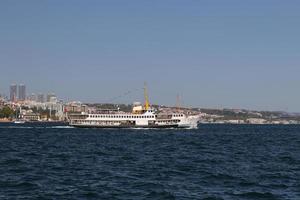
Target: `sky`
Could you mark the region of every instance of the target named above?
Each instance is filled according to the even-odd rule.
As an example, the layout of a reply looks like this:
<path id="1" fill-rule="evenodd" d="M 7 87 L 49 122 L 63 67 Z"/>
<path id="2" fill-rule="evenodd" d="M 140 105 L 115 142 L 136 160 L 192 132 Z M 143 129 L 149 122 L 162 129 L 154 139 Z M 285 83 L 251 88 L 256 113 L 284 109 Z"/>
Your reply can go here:
<path id="1" fill-rule="evenodd" d="M 127 103 L 143 100 L 143 83 L 147 82 L 151 104 L 175 105 L 177 93 L 181 96 L 181 105 L 186 106 L 213 108 L 241 108 L 257 110 L 279 110 L 300 113 L 300 1 L 296 0 L 175 0 L 67 0 L 28 0 L 24 1 L 14 0 L 0 0 L 0 93 L 8 94 L 10 83 L 26 84 L 28 93 L 41 93 L 54 92 L 65 101 L 78 100 L 85 102 L 98 102 Z"/>

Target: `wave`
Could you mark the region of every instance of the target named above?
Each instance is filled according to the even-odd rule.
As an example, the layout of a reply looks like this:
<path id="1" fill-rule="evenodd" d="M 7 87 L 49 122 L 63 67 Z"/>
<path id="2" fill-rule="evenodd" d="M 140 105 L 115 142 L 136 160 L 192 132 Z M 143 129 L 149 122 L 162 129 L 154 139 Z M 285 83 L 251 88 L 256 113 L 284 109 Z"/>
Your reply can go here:
<path id="1" fill-rule="evenodd" d="M 0 126 L 0 129 L 64 129 L 73 128 L 75 127 L 69 126 Z"/>

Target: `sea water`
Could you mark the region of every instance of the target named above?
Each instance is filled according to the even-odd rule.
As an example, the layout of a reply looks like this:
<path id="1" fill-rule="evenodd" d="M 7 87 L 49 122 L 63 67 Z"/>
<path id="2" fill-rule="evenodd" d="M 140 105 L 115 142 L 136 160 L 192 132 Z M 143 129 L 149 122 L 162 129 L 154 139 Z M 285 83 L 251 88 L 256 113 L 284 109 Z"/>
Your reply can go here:
<path id="1" fill-rule="evenodd" d="M 26 124 L 18 125 L 4 123 L 0 125 L 0 199 L 208 199 L 289 199 L 296 200 L 300 199 L 300 126 L 292 125 L 261 126 L 251 125 L 200 125 L 198 129 L 187 130 L 183 129 L 83 129 L 73 128 L 66 125 L 46 124 Z"/>

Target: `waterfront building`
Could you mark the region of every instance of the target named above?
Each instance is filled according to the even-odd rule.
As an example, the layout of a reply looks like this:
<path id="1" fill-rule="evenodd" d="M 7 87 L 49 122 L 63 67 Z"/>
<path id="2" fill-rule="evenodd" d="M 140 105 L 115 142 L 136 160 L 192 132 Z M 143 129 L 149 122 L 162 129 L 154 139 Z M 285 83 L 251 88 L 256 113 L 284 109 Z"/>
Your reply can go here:
<path id="1" fill-rule="evenodd" d="M 26 100 L 26 86 L 24 84 L 20 84 L 18 88 L 18 100 L 22 101 Z"/>
<path id="2" fill-rule="evenodd" d="M 17 85 L 16 84 L 12 84 L 11 86 L 10 84 L 10 100 L 11 102 L 15 102 L 17 99 Z"/>
<path id="3" fill-rule="evenodd" d="M 27 121 L 39 121 L 41 118 L 40 114 L 29 112 L 27 114 L 26 112 L 23 116 L 23 119 Z"/>

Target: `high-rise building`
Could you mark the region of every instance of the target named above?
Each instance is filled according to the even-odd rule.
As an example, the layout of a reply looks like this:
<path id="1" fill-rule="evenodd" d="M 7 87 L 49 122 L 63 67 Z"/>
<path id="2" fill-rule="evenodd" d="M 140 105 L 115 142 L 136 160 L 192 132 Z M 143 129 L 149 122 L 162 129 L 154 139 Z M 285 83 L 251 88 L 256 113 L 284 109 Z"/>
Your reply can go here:
<path id="1" fill-rule="evenodd" d="M 11 86 L 10 84 L 10 101 L 15 102 L 17 99 L 17 85 L 16 84 L 12 84 Z"/>
<path id="2" fill-rule="evenodd" d="M 24 101 L 25 99 L 26 101 L 26 86 L 24 84 L 20 84 L 18 88 L 19 92 L 18 90 L 18 100 Z"/>
<path id="3" fill-rule="evenodd" d="M 42 93 L 38 94 L 37 99 L 38 102 L 43 103 L 44 103 L 44 94 L 40 94 Z"/>

